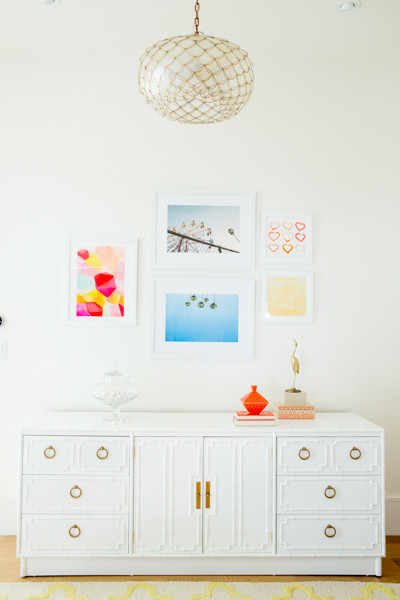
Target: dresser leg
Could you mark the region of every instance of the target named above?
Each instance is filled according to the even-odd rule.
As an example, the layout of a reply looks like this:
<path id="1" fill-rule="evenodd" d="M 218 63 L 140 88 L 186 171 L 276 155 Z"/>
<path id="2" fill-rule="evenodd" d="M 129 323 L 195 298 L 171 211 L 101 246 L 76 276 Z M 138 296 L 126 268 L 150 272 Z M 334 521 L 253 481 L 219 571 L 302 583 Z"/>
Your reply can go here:
<path id="1" fill-rule="evenodd" d="M 382 575 L 382 562 L 381 558 L 377 558 L 375 561 L 375 575 L 379 577 L 383 576 Z"/>
<path id="2" fill-rule="evenodd" d="M 26 563 L 26 559 L 25 558 L 21 558 L 20 561 L 20 577 L 26 577 L 27 575 Z"/>

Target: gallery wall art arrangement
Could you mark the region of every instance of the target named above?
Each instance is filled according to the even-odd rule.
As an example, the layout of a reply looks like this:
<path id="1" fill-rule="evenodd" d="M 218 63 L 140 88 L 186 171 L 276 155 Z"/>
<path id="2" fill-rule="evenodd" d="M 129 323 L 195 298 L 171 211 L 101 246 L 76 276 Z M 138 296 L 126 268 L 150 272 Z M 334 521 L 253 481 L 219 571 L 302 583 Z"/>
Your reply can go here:
<path id="1" fill-rule="evenodd" d="M 248 359 L 254 357 L 255 293 L 255 210 L 256 196 L 254 192 L 236 191 L 216 192 L 212 191 L 164 190 L 153 194 L 153 239 L 152 270 L 162 270 L 164 278 L 154 278 L 151 347 L 151 355 L 160 358 Z M 136 325 L 137 240 L 129 238 L 103 238 L 70 239 L 67 246 L 68 279 L 67 320 L 69 324 L 90 325 Z M 313 271 L 291 270 L 312 261 L 312 214 L 299 212 L 262 212 L 260 216 L 261 233 L 259 262 L 268 264 L 268 271 L 261 271 L 261 313 L 258 321 L 273 323 L 311 323 L 313 316 Z M 186 272 L 191 269 L 199 273 L 203 270 L 219 272 L 214 278 L 187 279 Z M 234 270 L 248 277 L 234 280 L 226 278 Z M 168 270 L 175 275 L 168 279 Z M 182 273 L 180 278 L 175 277 L 177 271 Z"/>

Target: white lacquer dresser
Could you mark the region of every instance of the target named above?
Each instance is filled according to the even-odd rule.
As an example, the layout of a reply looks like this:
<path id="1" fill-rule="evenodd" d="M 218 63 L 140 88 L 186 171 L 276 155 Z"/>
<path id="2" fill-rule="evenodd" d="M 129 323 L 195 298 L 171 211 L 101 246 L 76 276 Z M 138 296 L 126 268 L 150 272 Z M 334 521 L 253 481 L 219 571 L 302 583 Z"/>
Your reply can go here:
<path id="1" fill-rule="evenodd" d="M 42 415 L 36 424 L 32 421 L 22 431 L 21 476 L 18 553 L 21 558 L 21 576 L 48 575 L 276 574 L 339 575 L 381 575 L 381 558 L 385 553 L 384 518 L 384 448 L 383 429 L 352 413 L 317 413 L 315 420 L 279 420 L 267 427 L 236 427 L 230 413 L 128 413 L 129 422 L 116 425 L 103 421 L 101 413 L 58 413 Z"/>

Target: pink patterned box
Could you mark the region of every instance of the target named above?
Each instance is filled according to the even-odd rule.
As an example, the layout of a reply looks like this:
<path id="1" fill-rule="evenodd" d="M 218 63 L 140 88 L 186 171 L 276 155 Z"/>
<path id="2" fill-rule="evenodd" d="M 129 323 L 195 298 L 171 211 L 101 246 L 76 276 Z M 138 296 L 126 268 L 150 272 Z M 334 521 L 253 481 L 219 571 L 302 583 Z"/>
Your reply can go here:
<path id="1" fill-rule="evenodd" d="M 315 415 L 315 407 L 309 404 L 301 405 L 286 405 L 281 403 L 275 404 L 277 419 L 314 419 Z"/>

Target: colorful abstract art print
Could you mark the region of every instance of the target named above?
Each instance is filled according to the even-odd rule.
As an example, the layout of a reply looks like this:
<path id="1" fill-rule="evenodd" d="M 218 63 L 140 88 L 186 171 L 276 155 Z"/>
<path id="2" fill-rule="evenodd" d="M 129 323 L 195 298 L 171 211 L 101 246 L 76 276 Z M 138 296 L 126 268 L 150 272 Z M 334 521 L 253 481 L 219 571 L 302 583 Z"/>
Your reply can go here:
<path id="1" fill-rule="evenodd" d="M 137 239 L 124 238 L 115 240 L 101 239 L 92 240 L 88 239 L 74 239 L 68 241 L 67 255 L 68 263 L 68 295 L 67 310 L 69 323 L 91 325 L 136 325 L 136 279 L 137 257 Z"/>
<path id="2" fill-rule="evenodd" d="M 252 358 L 254 350 L 254 280 L 248 280 L 181 280 L 157 279 L 154 283 L 154 325 L 152 335 L 153 356 L 165 358 L 196 358 L 209 359 Z"/>
<path id="3" fill-rule="evenodd" d="M 264 321 L 281 323 L 290 322 L 311 322 L 313 317 L 313 272 L 289 272 L 285 271 L 283 272 L 271 272 L 264 274 L 263 279 L 261 304 L 262 308 L 262 317 Z"/>
<path id="4" fill-rule="evenodd" d="M 226 269 L 251 269 L 254 265 L 254 218 L 255 196 L 254 192 L 163 191 L 157 191 L 154 195 L 154 233 L 153 266 L 157 268 Z"/>
<path id="5" fill-rule="evenodd" d="M 312 240 L 313 236 L 312 227 L 312 213 L 280 212 L 263 212 L 261 215 L 261 258 L 263 262 L 282 264 L 297 264 L 312 263 Z"/>

